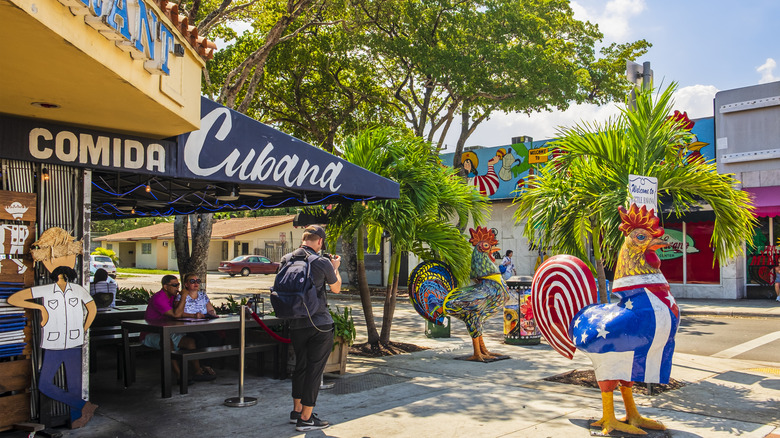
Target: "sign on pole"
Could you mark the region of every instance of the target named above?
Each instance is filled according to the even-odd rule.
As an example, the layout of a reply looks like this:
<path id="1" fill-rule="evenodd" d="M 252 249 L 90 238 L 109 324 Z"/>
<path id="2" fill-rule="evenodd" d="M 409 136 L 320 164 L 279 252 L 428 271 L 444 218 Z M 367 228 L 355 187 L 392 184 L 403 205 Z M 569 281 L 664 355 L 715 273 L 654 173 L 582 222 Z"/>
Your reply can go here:
<path id="1" fill-rule="evenodd" d="M 636 204 L 638 208 L 645 206 L 647 210 L 654 210 L 658 215 L 657 208 L 657 178 L 653 177 L 629 174 L 628 188 L 630 197 L 630 203 Z"/>

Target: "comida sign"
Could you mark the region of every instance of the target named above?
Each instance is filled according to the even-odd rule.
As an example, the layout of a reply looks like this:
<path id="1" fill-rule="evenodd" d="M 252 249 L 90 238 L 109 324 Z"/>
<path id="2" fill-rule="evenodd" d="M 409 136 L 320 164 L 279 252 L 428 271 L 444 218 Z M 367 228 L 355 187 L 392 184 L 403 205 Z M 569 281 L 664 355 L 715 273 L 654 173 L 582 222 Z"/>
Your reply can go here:
<path id="1" fill-rule="evenodd" d="M 26 161 L 51 163 L 90 168 L 121 170 L 152 175 L 169 175 L 174 167 L 177 147 L 175 142 L 167 140 L 156 140 L 54 124 L 37 120 L 0 116 L 0 136 L 5 144 L 21 145 L 21 147 L 5 147 L 0 150 L 0 157 Z"/>
<path id="2" fill-rule="evenodd" d="M 64 5 L 68 7 L 74 15 L 83 16 L 85 23 L 97 30 L 104 37 L 115 42 L 119 48 L 130 53 L 135 60 L 143 60 L 144 69 L 153 74 L 159 74 L 170 75 L 170 70 L 168 64 L 169 54 L 183 55 L 184 49 L 182 45 L 176 43 L 173 31 L 160 19 L 154 8 L 141 0 L 58 0 Z"/>

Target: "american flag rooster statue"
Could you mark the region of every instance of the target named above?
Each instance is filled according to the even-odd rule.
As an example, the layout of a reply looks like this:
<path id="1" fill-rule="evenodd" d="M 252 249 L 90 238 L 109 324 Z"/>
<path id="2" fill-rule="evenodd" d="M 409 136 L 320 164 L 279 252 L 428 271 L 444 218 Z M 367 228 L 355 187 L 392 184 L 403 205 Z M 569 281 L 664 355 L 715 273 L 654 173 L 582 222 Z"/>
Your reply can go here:
<path id="1" fill-rule="evenodd" d="M 640 416 L 632 394 L 633 382 L 668 383 L 671 369 L 675 335 L 679 324 L 679 311 L 666 280 L 660 270 L 660 260 L 655 251 L 668 245 L 660 238 L 665 233 L 653 211 L 632 204 L 630 209 L 619 208 L 622 223 L 619 229 L 626 235 L 618 257 L 612 292 L 620 297 L 619 303 L 599 304 L 595 280 L 588 266 L 578 258 L 567 255 L 553 256 L 540 266 L 533 279 L 532 292 L 534 315 L 541 331 L 551 346 L 561 354 L 571 359 L 576 348 L 586 354 L 593 362 L 596 378 L 602 394 L 603 417 L 592 426 L 600 426 L 605 435 L 614 430 L 632 434 L 646 434 L 642 429 L 665 430 L 663 423 Z M 617 420 L 614 412 L 613 391 L 619 387 L 628 415 L 621 421 Z"/>

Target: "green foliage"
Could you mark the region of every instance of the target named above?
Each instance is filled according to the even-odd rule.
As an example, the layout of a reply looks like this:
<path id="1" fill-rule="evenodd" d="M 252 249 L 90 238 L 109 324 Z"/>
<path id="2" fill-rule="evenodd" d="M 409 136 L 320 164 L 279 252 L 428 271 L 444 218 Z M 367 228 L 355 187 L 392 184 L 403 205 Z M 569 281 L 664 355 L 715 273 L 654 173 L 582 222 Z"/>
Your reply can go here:
<path id="1" fill-rule="evenodd" d="M 470 269 L 468 262 L 472 248 L 458 228 L 466 225 L 471 216 L 475 224 L 481 224 L 486 218 L 488 207 L 487 198 L 456 176 L 454 169 L 442 166 L 436 155 L 436 149 L 429 143 L 404 131 L 388 128 L 378 128 L 363 131 L 356 136 L 347 138 L 342 147 L 342 156 L 348 161 L 399 183 L 400 187 L 400 199 L 371 201 L 364 204 L 351 204 L 338 205 L 332 209 L 329 223 L 329 246 L 340 236 L 353 236 L 359 227 L 366 227 L 368 233 L 369 251 L 378 252 L 382 241 L 382 236 L 387 233 L 395 251 L 410 251 L 424 259 L 436 258 L 452 265 L 459 281 L 467 281 Z"/>
<path id="2" fill-rule="evenodd" d="M 214 306 L 215 310 L 217 314 L 236 314 L 240 312 L 241 306 L 246 306 L 248 301 L 247 297 L 242 297 L 239 301 L 235 300 L 232 295 L 227 296 L 226 302 L 222 303 L 218 306 Z"/>
<path id="3" fill-rule="evenodd" d="M 334 322 L 334 337 L 340 338 L 350 346 L 353 344 L 356 337 L 356 330 L 350 307 L 345 307 L 341 314 L 338 306 L 336 306 L 336 311 L 328 309 Z M 336 345 L 335 343 L 334 343 L 334 350 Z"/>
<path id="4" fill-rule="evenodd" d="M 90 254 L 95 255 L 102 255 L 110 257 L 112 261 L 117 266 L 120 260 L 118 256 L 115 251 L 101 247 L 98 247 Z"/>
<path id="5" fill-rule="evenodd" d="M 140 287 L 128 288 L 119 287 L 117 290 L 116 299 L 122 301 L 127 304 L 147 304 L 150 298 L 155 292 L 145 289 Z"/>
<path id="6" fill-rule="evenodd" d="M 564 128 L 550 146 L 557 149 L 558 155 L 540 171 L 532 187 L 517 194 L 515 219 L 517 224 L 525 222 L 524 234 L 534 245 L 551 248 L 556 252 L 573 254 L 588 262 L 587 246 L 592 243 L 597 260 L 603 260 L 607 266 L 614 266 L 623 235 L 618 228 L 620 221 L 617 206 L 627 206 L 629 198 L 627 187 L 629 174 L 652 176 L 658 179 L 659 209 L 672 210 L 678 217 L 703 203 L 711 206 L 716 217 L 711 243 L 717 258 L 722 262 L 743 252 L 742 241 L 751 244 L 754 219 L 748 194 L 735 188 L 738 183 L 731 174 L 718 174 L 714 160 L 685 159 L 691 134 L 682 123 L 669 118 L 673 109 L 672 96 L 677 84 L 673 84 L 655 97 L 652 90 L 636 90 L 636 106 L 625 105 L 619 117 L 607 120 L 605 124 L 583 123 L 572 128 Z"/>

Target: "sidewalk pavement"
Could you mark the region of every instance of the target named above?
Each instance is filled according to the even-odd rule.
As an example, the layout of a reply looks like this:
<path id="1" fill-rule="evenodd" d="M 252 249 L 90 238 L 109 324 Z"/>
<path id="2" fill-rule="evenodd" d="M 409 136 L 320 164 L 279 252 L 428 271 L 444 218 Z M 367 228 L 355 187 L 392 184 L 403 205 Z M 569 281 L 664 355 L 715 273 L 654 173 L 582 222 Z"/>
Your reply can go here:
<path id="1" fill-rule="evenodd" d="M 489 350 L 508 355 L 512 358 L 491 363 L 475 363 L 454 359 L 471 354 L 471 342 L 461 322 L 453 321 L 452 338 L 430 339 L 423 336 L 424 323 L 405 300 L 398 303 L 393 324 L 393 340 L 428 347 L 426 351 L 379 358 L 349 356 L 346 376 L 326 375 L 326 381 L 335 382 L 335 388 L 321 391 L 315 412 L 333 424 L 327 429 L 302 433 L 287 422 L 291 405 L 289 380 L 280 381 L 258 376 L 249 371 L 245 376 L 244 396 L 258 398 L 258 405 L 242 408 L 225 407 L 222 401 L 238 395 L 238 374 L 232 361 L 226 369 L 218 369 L 219 378 L 212 382 L 200 382 L 190 387 L 190 394 L 160 400 L 157 356 L 139 357 L 138 382 L 125 390 L 116 379 L 110 350 L 102 359 L 104 366 L 91 377 L 91 400 L 101 406 L 93 419 L 84 429 L 72 430 L 60 429 L 65 437 L 275 437 L 556 437 L 591 437 L 588 424 L 601 416 L 600 391 L 541 380 L 574 369 L 591 369 L 591 362 L 579 352 L 571 361 L 557 354 L 545 343 L 533 346 L 504 345 L 501 317 L 490 319 L 484 333 Z M 636 395 L 640 414 L 663 422 L 669 430 L 662 432 L 650 431 L 649 437 L 780 437 L 780 364 L 717 358 L 677 353 L 671 377 L 686 383 L 683 388 L 653 396 Z M 695 314 L 780 317 L 780 303 L 759 301 L 678 300 L 683 316 Z M 352 306 L 359 328 L 363 321 L 359 302 L 332 296 L 331 305 Z M 615 397 L 618 416 L 624 412 L 620 397 Z M 377 316 L 381 316 L 381 306 L 374 306 Z"/>

